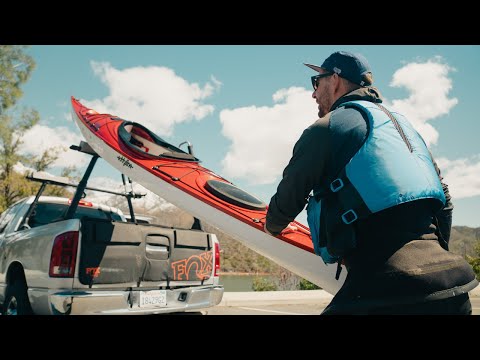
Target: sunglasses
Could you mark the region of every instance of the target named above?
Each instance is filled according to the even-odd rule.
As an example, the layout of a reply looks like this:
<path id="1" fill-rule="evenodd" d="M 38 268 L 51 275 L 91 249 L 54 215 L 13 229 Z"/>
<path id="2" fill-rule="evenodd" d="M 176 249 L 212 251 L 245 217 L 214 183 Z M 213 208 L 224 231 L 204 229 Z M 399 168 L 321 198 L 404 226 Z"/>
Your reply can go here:
<path id="1" fill-rule="evenodd" d="M 320 78 L 327 77 L 333 75 L 333 73 L 323 73 L 325 74 L 321 74 L 313 76 L 311 78 L 312 85 L 315 91 L 317 90 L 318 86 L 318 81 Z"/>

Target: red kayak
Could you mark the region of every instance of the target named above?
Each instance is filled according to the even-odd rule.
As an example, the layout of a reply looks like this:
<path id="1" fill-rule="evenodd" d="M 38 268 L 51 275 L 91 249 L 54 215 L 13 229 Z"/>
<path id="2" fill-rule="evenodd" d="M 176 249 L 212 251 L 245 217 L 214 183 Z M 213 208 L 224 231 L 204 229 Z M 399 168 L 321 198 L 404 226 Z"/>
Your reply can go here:
<path id="1" fill-rule="evenodd" d="M 73 117 L 89 145 L 106 161 L 118 170 L 156 194 L 194 216 L 220 229 L 255 251 L 277 263 L 283 267 L 316 284 L 332 294 L 336 293 L 343 283 L 345 276 L 344 271 L 339 280 L 335 280 L 336 265 L 325 265 L 320 257 L 315 255 L 308 227 L 298 222 L 291 223 L 298 229 L 294 231 L 285 231 L 276 238 L 264 232 L 264 227 L 267 205 L 256 197 L 242 190 L 229 181 L 202 166 L 199 159 L 162 139 L 142 125 L 110 114 L 101 114 L 82 105 L 79 101 L 72 97 Z"/>

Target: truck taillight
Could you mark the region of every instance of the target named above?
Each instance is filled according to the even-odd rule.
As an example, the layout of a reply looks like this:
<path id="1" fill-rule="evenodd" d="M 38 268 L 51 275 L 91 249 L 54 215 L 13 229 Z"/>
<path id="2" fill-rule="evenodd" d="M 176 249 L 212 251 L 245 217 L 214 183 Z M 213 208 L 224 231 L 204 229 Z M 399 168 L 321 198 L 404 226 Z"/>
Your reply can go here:
<path id="1" fill-rule="evenodd" d="M 215 263 L 214 276 L 219 276 L 218 272 L 220 271 L 220 247 L 218 242 L 216 242 L 215 245 Z"/>
<path id="2" fill-rule="evenodd" d="M 81 206 L 92 207 L 93 207 L 93 203 L 88 201 L 81 200 L 80 199 L 78 204 Z M 69 199 L 68 202 L 70 204 L 72 203 L 72 199 Z"/>
<path id="3" fill-rule="evenodd" d="M 70 278 L 74 275 L 77 251 L 78 239 L 78 231 L 71 231 L 58 235 L 54 240 L 50 261 L 49 274 L 52 277 L 59 277 Z"/>

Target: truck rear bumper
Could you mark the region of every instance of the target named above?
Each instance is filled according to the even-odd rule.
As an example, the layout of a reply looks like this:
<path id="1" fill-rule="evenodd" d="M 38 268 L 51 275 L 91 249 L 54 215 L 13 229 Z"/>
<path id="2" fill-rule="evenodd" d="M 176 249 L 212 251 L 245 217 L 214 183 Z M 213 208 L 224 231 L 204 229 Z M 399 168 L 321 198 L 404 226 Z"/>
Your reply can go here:
<path id="1" fill-rule="evenodd" d="M 223 286 L 214 285 L 192 288 L 182 288 L 170 290 L 166 290 L 167 300 L 166 306 L 158 307 L 139 307 L 140 290 L 121 291 L 48 291 L 48 301 L 50 308 L 50 314 L 59 315 L 74 315 L 87 314 L 92 315 L 99 314 L 126 315 L 157 314 L 199 309 L 215 306 L 221 302 L 224 290 Z M 31 295 L 35 291 L 30 290 Z"/>

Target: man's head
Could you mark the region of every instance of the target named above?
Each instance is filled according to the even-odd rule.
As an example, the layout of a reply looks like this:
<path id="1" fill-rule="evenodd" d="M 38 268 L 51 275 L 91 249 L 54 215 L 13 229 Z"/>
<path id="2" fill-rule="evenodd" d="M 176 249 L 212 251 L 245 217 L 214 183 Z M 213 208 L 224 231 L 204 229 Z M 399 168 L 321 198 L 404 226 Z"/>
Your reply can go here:
<path id="1" fill-rule="evenodd" d="M 316 71 L 323 69 L 327 72 L 334 73 L 343 78 L 348 80 L 353 83 L 363 87 L 372 85 L 373 81 L 373 76 L 370 67 L 366 58 L 361 55 L 343 51 L 337 51 L 332 54 L 325 60 L 321 66 L 306 64 L 305 65 Z"/>
<path id="2" fill-rule="evenodd" d="M 362 55 L 349 53 L 344 51 L 339 51 L 332 54 L 325 60 L 321 66 L 306 64 L 305 65 L 320 73 L 312 78 L 312 83 L 314 90 L 312 97 L 315 98 L 319 109 L 319 116 L 323 117 L 329 112 L 331 107 L 339 98 L 347 93 L 359 88 L 369 86 L 373 83 L 373 77 L 368 62 Z"/>

